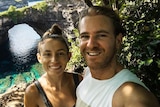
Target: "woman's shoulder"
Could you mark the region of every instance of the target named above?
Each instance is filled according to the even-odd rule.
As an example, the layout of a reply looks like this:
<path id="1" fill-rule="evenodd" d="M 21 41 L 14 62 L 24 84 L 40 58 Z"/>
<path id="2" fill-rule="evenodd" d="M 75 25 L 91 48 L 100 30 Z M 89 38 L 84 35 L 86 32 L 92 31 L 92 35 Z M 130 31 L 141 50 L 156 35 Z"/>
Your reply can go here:
<path id="1" fill-rule="evenodd" d="M 32 83 L 27 86 L 25 90 L 24 99 L 24 103 L 25 107 L 33 107 L 37 106 L 39 100 L 38 99 L 40 98 L 40 94 L 39 94 L 37 89 L 33 81 Z"/>
<path id="2" fill-rule="evenodd" d="M 32 83 L 26 87 L 25 93 L 27 94 L 31 94 L 31 96 L 34 92 L 34 94 L 38 93 L 38 91 L 36 87 L 34 82 Z"/>

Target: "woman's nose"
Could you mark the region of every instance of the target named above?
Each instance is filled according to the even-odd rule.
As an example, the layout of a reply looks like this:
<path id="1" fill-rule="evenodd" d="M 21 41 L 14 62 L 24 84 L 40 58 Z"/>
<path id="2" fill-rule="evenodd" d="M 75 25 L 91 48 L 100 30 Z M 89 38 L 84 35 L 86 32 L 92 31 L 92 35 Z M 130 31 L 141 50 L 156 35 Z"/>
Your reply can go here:
<path id="1" fill-rule="evenodd" d="M 55 55 L 51 57 L 51 62 L 56 62 L 57 60 L 57 59 L 56 55 Z"/>

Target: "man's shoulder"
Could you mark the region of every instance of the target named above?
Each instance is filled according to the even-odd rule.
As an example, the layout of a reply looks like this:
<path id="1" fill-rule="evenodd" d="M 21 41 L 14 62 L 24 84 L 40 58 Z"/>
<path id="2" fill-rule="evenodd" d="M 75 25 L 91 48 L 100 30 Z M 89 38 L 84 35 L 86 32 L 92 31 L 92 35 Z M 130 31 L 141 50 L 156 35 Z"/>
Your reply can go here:
<path id="1" fill-rule="evenodd" d="M 114 95 L 113 100 L 113 104 L 117 104 L 120 103 L 122 105 L 128 105 L 128 106 L 130 105 L 132 107 L 136 106 L 140 106 L 141 105 L 143 107 L 152 107 L 152 104 L 156 106 L 153 107 L 158 107 L 158 103 L 155 97 L 151 92 L 141 85 L 138 84 L 133 82 L 127 82 L 123 84 L 122 84 L 117 90 Z M 120 99 L 117 98 L 121 97 L 120 98 Z"/>

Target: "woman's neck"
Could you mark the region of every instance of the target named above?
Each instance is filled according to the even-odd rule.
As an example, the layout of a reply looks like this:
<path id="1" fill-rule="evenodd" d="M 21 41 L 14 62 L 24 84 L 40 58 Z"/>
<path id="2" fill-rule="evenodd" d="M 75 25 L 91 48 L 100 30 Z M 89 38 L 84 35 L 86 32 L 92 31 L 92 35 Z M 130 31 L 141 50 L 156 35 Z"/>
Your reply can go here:
<path id="1" fill-rule="evenodd" d="M 46 80 L 48 85 L 49 83 L 50 88 L 51 87 L 56 91 L 58 91 L 62 89 L 62 86 L 64 86 L 64 81 L 66 77 L 65 78 L 65 73 L 61 74 L 63 75 L 57 76 L 52 76 L 46 75 Z"/>

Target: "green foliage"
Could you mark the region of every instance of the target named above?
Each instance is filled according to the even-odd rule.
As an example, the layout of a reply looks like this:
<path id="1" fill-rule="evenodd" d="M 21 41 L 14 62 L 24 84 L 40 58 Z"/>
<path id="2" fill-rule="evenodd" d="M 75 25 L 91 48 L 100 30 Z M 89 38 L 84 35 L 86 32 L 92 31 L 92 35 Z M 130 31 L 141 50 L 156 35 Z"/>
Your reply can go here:
<path id="1" fill-rule="evenodd" d="M 8 17 L 11 18 L 14 23 L 17 24 L 17 20 L 22 17 L 23 13 L 19 11 L 18 11 L 16 7 L 11 5 L 8 10 Z"/>
<path id="2" fill-rule="evenodd" d="M 25 6 L 27 7 L 18 8 L 14 6 L 11 5 L 8 9 L 7 11 L 1 12 L 0 11 L 0 16 L 3 17 L 7 17 L 11 19 L 14 23 L 15 24 L 17 24 L 18 20 L 22 19 L 25 15 L 30 7 Z M 39 3 L 38 3 L 35 5 L 30 8 L 32 8 L 42 12 L 45 12 L 48 6 L 46 2 L 41 2 Z"/>
<path id="3" fill-rule="evenodd" d="M 35 5 L 31 7 L 39 11 L 45 12 L 48 6 L 46 2 L 42 2 L 38 3 Z"/>
<path id="4" fill-rule="evenodd" d="M 74 29 L 74 32 L 76 37 L 71 39 L 69 39 L 69 41 L 71 44 L 70 50 L 72 54 L 72 56 L 67 66 L 67 69 L 70 69 L 75 67 L 80 66 L 84 67 L 85 65 L 84 60 L 80 53 L 80 50 L 78 44 L 79 44 L 78 31 L 77 29 Z"/>
<path id="5" fill-rule="evenodd" d="M 90 1 L 95 2 L 97 6 L 101 6 L 102 4 L 102 0 L 92 0 Z"/>
<path id="6" fill-rule="evenodd" d="M 124 38 L 124 44 L 121 55 L 122 60 L 120 61 L 124 64 L 141 78 L 141 79 L 151 90 L 156 95 L 160 98 L 160 87 L 159 88 L 160 80 L 160 48 L 159 50 L 160 44 L 160 20 L 158 10 L 158 5 L 157 3 L 147 2 L 143 2 L 145 3 L 133 4 L 124 4 L 120 10 L 120 14 L 123 19 L 123 23 L 126 30 L 126 35 Z"/>

